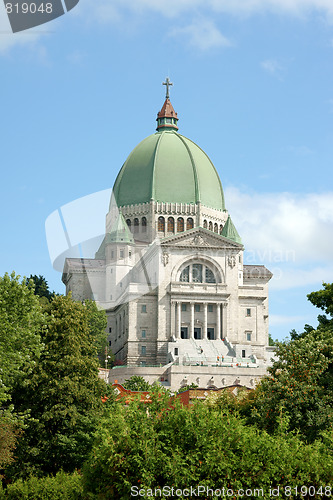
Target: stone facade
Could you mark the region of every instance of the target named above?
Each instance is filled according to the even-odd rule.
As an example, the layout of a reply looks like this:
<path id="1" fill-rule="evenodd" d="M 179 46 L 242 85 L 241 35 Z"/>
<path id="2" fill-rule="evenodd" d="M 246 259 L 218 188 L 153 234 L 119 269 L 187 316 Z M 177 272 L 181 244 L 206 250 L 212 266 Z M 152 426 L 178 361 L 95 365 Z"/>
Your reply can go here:
<path id="1" fill-rule="evenodd" d="M 268 284 L 271 274 L 264 266 L 243 266 L 243 245 L 219 234 L 226 223 L 227 213 L 210 210 L 211 214 L 205 208 L 180 205 L 167 207 L 163 204 L 151 203 L 149 207 L 122 207 L 120 214 L 107 214 L 107 231 L 111 230 L 112 220 L 123 215 L 133 235 L 134 242 L 111 242 L 105 245 L 105 259 L 67 259 L 63 277 L 67 293 L 71 291 L 75 300 L 83 300 L 93 298 L 106 309 L 108 320 L 108 340 L 117 362 L 125 365 L 111 372 L 110 377 L 123 381 L 132 373 L 145 375 L 149 380 L 167 380 L 175 389 L 185 382 L 207 384 L 214 373 L 215 382 L 211 385 L 232 385 L 238 378 L 242 385 L 253 387 L 256 379 L 264 374 L 271 355 L 268 345 Z M 177 233 L 177 222 L 180 217 L 184 220 Z M 158 367 L 148 375 L 147 368 Z M 193 227 L 187 230 L 187 219 Z M 139 219 L 140 223 L 134 226 L 134 219 Z M 207 220 L 207 229 L 196 224 L 204 225 Z M 162 223 L 160 217 L 164 217 L 164 231 Z M 146 216 L 145 225 L 140 222 Z M 205 218 L 200 220 L 200 212 Z M 170 223 L 171 216 L 175 223 Z"/>
<path id="2" fill-rule="evenodd" d="M 224 198 L 221 184 L 214 166 L 199 147 L 173 130 L 164 130 L 168 118 L 176 124 L 173 108 L 168 102 L 159 114 L 158 138 L 150 136 L 133 151 L 117 178 L 114 191 L 120 201 L 142 196 L 142 203 L 118 205 L 115 194 L 111 198 L 109 211 L 106 217 L 106 233 L 95 259 L 66 259 L 63 276 L 67 294 L 71 291 L 75 300 L 95 299 L 106 311 L 108 320 L 108 341 L 119 366 L 110 371 L 109 380 L 122 382 L 132 375 L 143 375 L 149 382 L 158 381 L 174 390 L 183 385 L 194 383 L 202 387 L 234 385 L 238 383 L 252 388 L 259 377 L 264 376 L 273 351 L 268 347 L 268 283 L 272 275 L 264 266 L 248 266 L 243 263 L 243 245 L 224 205 Z M 163 197 L 175 198 L 171 178 L 167 174 L 172 161 L 174 175 L 183 168 L 189 180 L 182 193 L 178 183 L 179 202 L 160 201 L 152 197 L 157 191 Z M 140 185 L 136 193 L 132 180 L 135 176 Z M 163 179 L 162 189 L 156 190 L 157 179 Z M 192 198 L 192 203 L 182 203 L 182 199 Z M 170 116 L 165 118 L 162 112 L 165 107 Z M 207 206 L 212 192 L 212 206 Z M 199 199 L 208 199 L 206 206 Z M 172 149 L 169 159 L 167 145 Z M 137 175 L 141 168 L 143 180 Z M 147 192 L 146 185 L 151 186 L 151 193 Z"/>

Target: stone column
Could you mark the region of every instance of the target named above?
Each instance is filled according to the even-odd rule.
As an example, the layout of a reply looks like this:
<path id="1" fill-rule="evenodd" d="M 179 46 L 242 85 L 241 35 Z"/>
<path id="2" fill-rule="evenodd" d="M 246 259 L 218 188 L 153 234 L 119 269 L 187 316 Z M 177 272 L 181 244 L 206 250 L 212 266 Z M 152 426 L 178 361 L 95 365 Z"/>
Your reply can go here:
<path id="1" fill-rule="evenodd" d="M 176 338 L 176 311 L 175 307 L 176 303 L 173 299 L 171 302 L 171 336 L 175 336 Z"/>
<path id="2" fill-rule="evenodd" d="M 225 338 L 227 337 L 227 302 L 223 302 L 222 305 L 222 337 Z"/>
<path id="3" fill-rule="evenodd" d="M 205 303 L 203 304 L 204 312 L 203 330 L 202 338 L 205 339 L 207 339 L 207 303 Z"/>
<path id="4" fill-rule="evenodd" d="M 191 311 L 190 322 L 190 330 L 189 337 L 193 339 L 194 339 L 194 304 L 192 301 L 190 304 Z"/>
<path id="5" fill-rule="evenodd" d="M 176 338 L 178 338 L 178 340 L 181 336 L 181 302 L 177 302 L 177 321 L 176 334 Z"/>
<path id="6" fill-rule="evenodd" d="M 217 315 L 216 320 L 216 338 L 219 339 L 223 338 L 223 334 L 221 337 L 221 305 L 220 303 L 216 303 L 216 311 Z"/>

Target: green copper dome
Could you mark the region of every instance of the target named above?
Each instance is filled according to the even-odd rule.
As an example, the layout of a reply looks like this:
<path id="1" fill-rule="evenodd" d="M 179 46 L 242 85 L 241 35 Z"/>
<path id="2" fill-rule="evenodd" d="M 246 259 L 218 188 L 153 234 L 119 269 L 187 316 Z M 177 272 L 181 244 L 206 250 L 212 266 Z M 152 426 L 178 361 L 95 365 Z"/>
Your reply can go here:
<path id="1" fill-rule="evenodd" d="M 160 202 L 196 203 L 200 201 L 203 205 L 220 210 L 225 210 L 224 197 L 221 182 L 215 167 L 209 158 L 195 143 L 179 134 L 176 130 L 167 127 L 163 128 L 159 125 L 158 132 L 145 138 L 132 152 L 127 159 L 119 173 L 114 185 L 113 190 L 118 206 L 144 203 L 152 200 Z"/>

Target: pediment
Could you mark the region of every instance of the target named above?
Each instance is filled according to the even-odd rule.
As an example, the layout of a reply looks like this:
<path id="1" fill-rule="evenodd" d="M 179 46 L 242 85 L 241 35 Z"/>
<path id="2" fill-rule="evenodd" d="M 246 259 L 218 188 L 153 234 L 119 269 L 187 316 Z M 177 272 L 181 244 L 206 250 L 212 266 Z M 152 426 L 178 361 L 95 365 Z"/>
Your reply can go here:
<path id="1" fill-rule="evenodd" d="M 178 247 L 208 249 L 234 248 L 238 250 L 243 248 L 244 246 L 209 230 L 199 227 L 165 238 L 161 240 L 161 245 L 164 247 Z"/>

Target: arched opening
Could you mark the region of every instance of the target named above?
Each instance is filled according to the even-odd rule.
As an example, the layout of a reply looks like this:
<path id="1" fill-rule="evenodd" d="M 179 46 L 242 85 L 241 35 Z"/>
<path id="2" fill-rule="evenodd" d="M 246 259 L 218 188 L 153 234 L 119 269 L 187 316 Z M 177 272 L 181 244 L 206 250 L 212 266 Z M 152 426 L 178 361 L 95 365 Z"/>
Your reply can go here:
<path id="1" fill-rule="evenodd" d="M 141 223 L 142 225 L 142 232 L 145 233 L 146 233 L 147 229 L 147 221 L 146 217 L 142 217 Z"/>
<path id="2" fill-rule="evenodd" d="M 203 225 L 204 228 L 207 229 L 207 220 L 204 220 Z"/>
<path id="3" fill-rule="evenodd" d="M 187 221 L 187 230 L 192 229 L 193 229 L 194 225 L 194 223 L 193 218 L 188 218 Z"/>
<path id="4" fill-rule="evenodd" d="M 129 219 L 127 219 L 126 222 L 130 230 L 131 230 L 131 220 Z"/>
<path id="5" fill-rule="evenodd" d="M 173 217 L 169 217 L 168 220 L 168 228 L 167 226 L 168 232 L 170 232 L 174 233 L 175 227 L 175 222 Z"/>
<path id="6" fill-rule="evenodd" d="M 158 232 L 164 232 L 165 230 L 165 221 L 164 217 L 161 217 L 161 215 L 158 219 Z"/>
<path id="7" fill-rule="evenodd" d="M 177 232 L 183 232 L 184 230 L 184 219 L 180 217 L 177 220 Z"/>
<path id="8" fill-rule="evenodd" d="M 222 223 L 220 226 L 220 229 L 219 233 L 222 234 L 223 227 Z"/>
<path id="9" fill-rule="evenodd" d="M 134 220 L 134 233 L 138 233 L 139 231 L 139 220 L 140 219 L 136 218 Z"/>
<path id="10" fill-rule="evenodd" d="M 180 282 L 205 283 L 216 283 L 217 281 L 215 271 L 211 268 L 205 264 L 197 262 L 195 262 L 188 265 L 183 268 L 180 274 L 179 280 Z"/>
<path id="11" fill-rule="evenodd" d="M 212 231 L 213 231 L 213 223 L 211 222 L 209 222 L 209 230 Z"/>
<path id="12" fill-rule="evenodd" d="M 216 222 L 214 225 L 214 232 L 217 233 L 218 233 L 218 225 Z"/>

